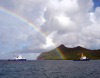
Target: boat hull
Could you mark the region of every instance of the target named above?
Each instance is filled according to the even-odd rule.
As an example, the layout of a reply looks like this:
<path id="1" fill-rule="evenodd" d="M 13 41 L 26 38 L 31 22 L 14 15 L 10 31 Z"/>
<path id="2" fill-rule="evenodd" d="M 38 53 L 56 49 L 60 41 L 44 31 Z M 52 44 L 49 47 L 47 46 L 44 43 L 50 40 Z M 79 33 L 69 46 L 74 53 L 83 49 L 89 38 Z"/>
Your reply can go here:
<path id="1" fill-rule="evenodd" d="M 81 59 L 79 60 L 72 60 L 75 61 L 89 61 L 91 59 Z"/>
<path id="2" fill-rule="evenodd" d="M 10 59 L 7 61 L 26 61 L 26 59 Z"/>

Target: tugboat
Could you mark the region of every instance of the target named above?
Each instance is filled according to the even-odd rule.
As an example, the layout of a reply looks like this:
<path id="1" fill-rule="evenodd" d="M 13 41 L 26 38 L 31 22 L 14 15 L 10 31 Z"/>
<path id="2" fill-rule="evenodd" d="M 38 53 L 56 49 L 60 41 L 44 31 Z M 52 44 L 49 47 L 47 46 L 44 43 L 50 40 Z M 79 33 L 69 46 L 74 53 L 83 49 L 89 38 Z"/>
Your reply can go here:
<path id="1" fill-rule="evenodd" d="M 14 59 L 10 59 L 7 61 L 25 61 L 27 60 L 20 55 L 18 56 Z"/>
<path id="2" fill-rule="evenodd" d="M 78 60 L 72 60 L 75 61 L 88 61 L 91 60 L 84 55 L 83 54 L 82 52 L 80 59 Z"/>
<path id="3" fill-rule="evenodd" d="M 82 52 L 81 56 L 80 61 L 88 61 L 90 59 L 88 58 L 84 55 L 83 54 Z"/>

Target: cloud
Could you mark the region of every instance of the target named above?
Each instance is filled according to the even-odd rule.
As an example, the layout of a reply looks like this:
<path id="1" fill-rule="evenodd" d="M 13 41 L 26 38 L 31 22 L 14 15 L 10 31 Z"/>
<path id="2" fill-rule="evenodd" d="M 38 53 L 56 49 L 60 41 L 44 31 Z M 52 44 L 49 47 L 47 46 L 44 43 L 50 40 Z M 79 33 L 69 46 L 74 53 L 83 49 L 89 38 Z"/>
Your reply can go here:
<path id="1" fill-rule="evenodd" d="M 25 0 L 20 1 L 22 0 L 11 0 L 11 3 L 10 1 L 8 6 L 4 6 L 8 4 L 8 1 L 3 1 L 1 2 L 5 5 L 0 5 L 3 7 L 19 15 L 32 22 L 38 26 L 40 26 L 44 21 L 45 23 L 45 19 L 43 17 L 44 14 L 43 14 L 45 10 L 45 5 L 47 4 L 44 4 L 48 1 L 46 0 L 41 1 L 43 0 L 27 0 L 29 1 Z M 9 8 L 10 7 L 12 8 Z"/>
<path id="2" fill-rule="evenodd" d="M 49 37 L 50 35 L 53 41 L 57 46 L 58 43 L 58 45 L 60 44 L 64 44 L 69 47 L 81 46 L 92 49 L 99 49 L 100 44 L 98 43 L 100 43 L 99 36 L 100 38 L 99 32 L 100 32 L 99 28 L 100 16 L 99 18 L 100 14 L 100 9 L 98 6 L 95 11 L 92 11 L 93 7 L 94 4 L 93 4 L 92 0 L 81 0 L 83 1 L 77 0 L 63 0 L 59 1 L 59 0 L 52 1 L 50 0 L 50 3 L 49 1 L 47 9 L 44 14 L 45 16 L 46 21 L 43 25 L 42 30 L 46 32 L 48 35 Z"/>
<path id="3" fill-rule="evenodd" d="M 0 26 L 0 32 L 2 32 L 0 35 L 2 36 L 0 41 L 4 42 L 0 44 L 4 44 L 5 43 L 6 45 L 1 46 L 5 48 L 9 47 L 9 49 L 14 48 L 17 46 L 20 46 L 15 49 L 17 49 L 21 48 L 21 50 L 27 49 L 28 50 L 32 50 L 43 49 L 45 52 L 44 48 L 48 50 L 53 48 L 61 44 L 64 44 L 69 47 L 81 46 L 92 49 L 98 49 L 100 45 L 100 34 L 99 36 L 100 30 L 100 7 L 96 7 L 95 11 L 94 9 L 94 4 L 92 0 L 27 0 L 9 0 L 11 1 L 5 0 L 0 0 L 0 6 L 14 13 L 19 16 L 23 17 L 23 19 L 27 20 L 35 25 L 36 28 L 41 30 L 41 32 L 37 32 L 35 28 L 31 29 L 30 27 L 31 26 L 27 24 L 22 22 L 22 20 L 18 21 L 20 19 L 15 18 L 10 15 L 6 16 L 8 17 L 3 17 L 8 14 L 1 15 L 2 17 L 1 19 L 0 20 L 1 21 Z M 10 19 L 9 21 L 5 20 L 5 19 L 9 18 Z M 3 48 L 0 48 L 1 52 Z M 12 45 L 11 47 L 8 45 Z M 10 27 L 7 27 L 8 26 Z M 6 33 L 7 32 L 9 33 Z M 13 33 L 10 33 L 11 32 Z"/>
<path id="4" fill-rule="evenodd" d="M 92 22 L 90 19 L 90 11 L 92 10 L 93 4 L 92 0 L 81 0 L 83 1 L 77 0 L 60 0 L 62 1 L 56 0 L 54 1 L 50 0 L 50 2 L 48 2 L 48 5 L 46 10 L 44 14 L 46 16 L 44 16 L 46 20 L 46 21 L 42 26 L 42 30 L 46 32 L 48 35 L 49 37 L 52 33 L 52 37 L 50 38 L 52 38 L 54 43 L 57 44 L 66 44 L 64 45 L 72 47 L 80 45 L 90 48 L 92 47 L 89 47 L 80 42 L 80 41 L 84 42 L 85 42 L 84 40 L 82 41 L 81 38 L 86 38 L 87 41 L 86 35 L 85 37 L 83 34 L 83 32 L 86 32 L 84 31 L 83 30 L 89 26 L 91 26 Z M 84 37 L 81 37 L 83 35 Z M 94 19 L 93 17 L 92 19 Z"/>
<path id="5" fill-rule="evenodd" d="M 29 24 L 21 19 L 19 19 L 19 18 L 8 13 L 5 12 L 7 11 L 4 11 L 0 10 L 0 54 L 5 57 L 8 55 L 8 57 L 12 54 L 16 53 L 15 52 L 19 54 L 19 52 L 16 52 L 17 50 L 18 51 L 26 49 L 30 49 L 32 48 L 33 50 L 39 48 L 37 49 L 41 49 L 41 45 L 43 45 L 45 43 L 46 39 L 40 32 L 36 31 L 35 27 L 34 29 L 34 24 L 33 27 L 29 25 Z M 10 55 L 8 54 L 11 53 Z"/>

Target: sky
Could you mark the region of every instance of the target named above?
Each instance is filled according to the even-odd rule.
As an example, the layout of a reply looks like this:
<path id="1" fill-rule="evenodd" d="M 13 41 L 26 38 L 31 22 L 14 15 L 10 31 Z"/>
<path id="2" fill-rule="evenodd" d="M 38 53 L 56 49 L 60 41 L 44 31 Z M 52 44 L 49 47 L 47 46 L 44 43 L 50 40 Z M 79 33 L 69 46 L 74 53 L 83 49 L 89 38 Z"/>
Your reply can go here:
<path id="1" fill-rule="evenodd" d="M 72 47 L 81 46 L 90 49 L 100 49 L 100 4 L 100 0 L 55 0 L 0 0 L 0 59 L 11 59 L 17 56 L 17 55 L 21 55 L 26 58 L 29 59 L 35 59 L 39 56 L 41 52 L 43 52 L 51 50 L 60 45 L 63 44 L 67 47 Z"/>

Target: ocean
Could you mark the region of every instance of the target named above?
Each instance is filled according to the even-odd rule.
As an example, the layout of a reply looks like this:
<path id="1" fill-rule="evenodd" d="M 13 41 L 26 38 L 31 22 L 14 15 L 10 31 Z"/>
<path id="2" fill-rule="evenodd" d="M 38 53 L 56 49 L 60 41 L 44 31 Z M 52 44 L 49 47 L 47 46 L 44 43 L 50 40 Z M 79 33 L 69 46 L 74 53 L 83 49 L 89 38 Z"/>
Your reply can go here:
<path id="1" fill-rule="evenodd" d="M 100 60 L 96 60 L 84 61 L 79 61 L 63 60 L 46 60 L 42 61 L 44 60 L 39 61 L 35 60 L 33 61 L 0 61 L 0 78 L 100 78 Z"/>

